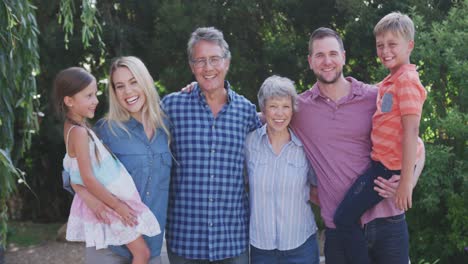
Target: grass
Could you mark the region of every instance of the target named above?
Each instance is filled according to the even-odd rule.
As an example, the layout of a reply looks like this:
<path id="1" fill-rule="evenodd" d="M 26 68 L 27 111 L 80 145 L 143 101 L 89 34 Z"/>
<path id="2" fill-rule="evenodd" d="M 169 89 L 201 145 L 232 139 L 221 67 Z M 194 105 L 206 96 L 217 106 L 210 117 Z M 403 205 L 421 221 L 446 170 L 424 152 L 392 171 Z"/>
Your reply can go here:
<path id="1" fill-rule="evenodd" d="M 21 247 L 25 247 L 38 245 L 45 241 L 54 240 L 57 235 L 57 232 L 64 223 L 49 223 L 45 224 L 41 223 L 25 222 L 17 222 L 13 221 L 8 223 L 8 234 L 7 241 L 9 246 Z"/>

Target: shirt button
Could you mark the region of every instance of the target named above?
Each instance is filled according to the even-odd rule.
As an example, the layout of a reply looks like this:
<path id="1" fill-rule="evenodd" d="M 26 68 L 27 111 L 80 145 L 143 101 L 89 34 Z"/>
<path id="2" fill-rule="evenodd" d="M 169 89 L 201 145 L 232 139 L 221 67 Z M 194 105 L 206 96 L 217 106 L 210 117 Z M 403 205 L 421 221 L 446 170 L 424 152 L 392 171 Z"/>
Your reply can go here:
<path id="1" fill-rule="evenodd" d="M 215 200 L 213 198 L 209 198 L 209 201 L 212 202 Z"/>
<path id="2" fill-rule="evenodd" d="M 212 224 L 214 223 L 210 222 L 207 224 L 211 227 L 214 225 Z"/>
<path id="3" fill-rule="evenodd" d="M 150 192 L 146 192 L 146 195 L 149 196 Z"/>
<path id="4" fill-rule="evenodd" d="M 209 176 L 213 179 L 215 176 L 216 175 L 212 174 Z"/>
<path id="5" fill-rule="evenodd" d="M 217 151 L 214 149 L 213 148 L 211 152 L 214 153 Z"/>

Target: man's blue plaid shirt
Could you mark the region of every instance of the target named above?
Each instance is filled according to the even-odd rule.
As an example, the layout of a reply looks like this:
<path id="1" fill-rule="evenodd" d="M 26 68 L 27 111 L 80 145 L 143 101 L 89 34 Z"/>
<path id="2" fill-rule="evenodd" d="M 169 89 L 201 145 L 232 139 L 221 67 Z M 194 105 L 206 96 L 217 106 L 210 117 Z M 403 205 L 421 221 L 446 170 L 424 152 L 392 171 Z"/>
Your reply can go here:
<path id="1" fill-rule="evenodd" d="M 229 82 L 224 82 L 228 95 L 228 102 L 215 118 L 206 102 L 205 98 L 197 84 L 192 93 L 183 93 L 179 92 L 168 95 L 163 100 L 163 107 L 171 122 L 171 146 L 173 154 L 176 160 L 173 164 L 169 200 L 169 206 L 166 230 L 167 248 L 177 255 L 189 259 L 203 259 L 212 261 L 235 257 L 248 250 L 248 234 L 249 220 L 248 199 L 245 188 L 245 181 L 243 172 L 244 164 L 244 146 L 246 135 L 261 125 L 257 116 L 256 107 L 244 97 L 239 95 L 230 89 Z"/>

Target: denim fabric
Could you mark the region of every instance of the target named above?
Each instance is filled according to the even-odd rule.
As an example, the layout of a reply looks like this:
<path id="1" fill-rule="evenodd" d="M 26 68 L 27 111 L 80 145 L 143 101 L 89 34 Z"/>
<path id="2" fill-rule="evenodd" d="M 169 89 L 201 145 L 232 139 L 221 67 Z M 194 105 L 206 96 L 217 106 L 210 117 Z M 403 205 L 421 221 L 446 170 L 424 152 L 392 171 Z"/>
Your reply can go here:
<path id="1" fill-rule="evenodd" d="M 400 215 L 375 219 L 364 226 L 365 247 L 368 253 L 368 261 L 373 264 L 408 264 L 409 260 L 409 237 L 405 215 Z M 325 253 L 326 263 L 338 264 L 359 263 L 357 262 L 349 262 L 347 258 L 346 247 L 336 229 L 331 229 L 327 228 L 325 232 L 326 239 L 324 253 Z"/>
<path id="2" fill-rule="evenodd" d="M 249 264 L 249 258 L 248 251 L 246 251 L 238 256 L 221 260 L 213 261 L 205 260 L 191 259 L 187 259 L 183 257 L 179 256 L 172 252 L 168 249 L 168 257 L 171 264 Z"/>
<path id="3" fill-rule="evenodd" d="M 408 264 L 409 260 L 409 237 L 406 219 L 404 214 L 399 215 L 385 218 L 379 218 L 372 221 L 365 225 L 364 230 L 368 245 L 369 256 L 371 260 L 371 263 L 382 264 Z"/>
<path id="4" fill-rule="evenodd" d="M 389 179 L 393 174 L 400 174 L 400 171 L 392 171 L 387 169 L 379 162 L 372 161 L 371 167 L 362 175 L 358 177 L 356 181 L 349 190 L 335 212 L 334 221 L 337 228 L 337 234 L 343 242 L 347 253 L 348 260 L 357 264 L 368 263 L 367 252 L 367 248 L 365 242 L 364 234 L 361 229 L 360 218 L 364 212 L 375 205 L 383 199 L 374 189 L 374 180 L 379 176 Z"/>
<path id="5" fill-rule="evenodd" d="M 319 264 L 319 251 L 317 239 L 317 235 L 315 234 L 309 237 L 302 245 L 294 249 L 281 251 L 276 249 L 274 250 L 265 250 L 259 249 L 251 245 L 250 247 L 251 255 L 251 264 Z"/>
<path id="6" fill-rule="evenodd" d="M 327 228 L 325 232 L 325 238 L 324 252 L 326 263 L 331 264 L 369 264 L 370 260 L 368 256 L 367 245 L 364 234 L 362 229 L 352 230 L 356 232 L 361 232 L 361 236 L 357 236 L 359 240 L 355 240 L 354 243 L 346 244 L 343 240 L 343 235 L 335 229 L 331 228 Z"/>
<path id="7" fill-rule="evenodd" d="M 347 193 L 342 201 L 336 210 L 334 217 L 334 222 L 337 228 L 351 228 L 355 227 L 360 228 L 359 220 L 363 213 L 375 205 L 383 199 L 374 189 L 375 184 L 374 181 L 378 176 L 388 179 L 395 174 L 400 174 L 400 171 L 393 171 L 386 168 L 379 162 L 372 161 L 372 165 L 363 175 L 359 176 Z"/>
<path id="8" fill-rule="evenodd" d="M 127 131 L 125 131 L 114 123 L 112 123 L 112 130 L 109 126 L 107 120 L 100 120 L 95 126 L 96 133 L 103 142 L 117 157 L 125 167 L 132 177 L 139 194 L 144 204 L 148 206 L 155 215 L 159 222 L 162 231 L 164 230 L 166 222 L 166 216 L 168 201 L 170 174 L 172 159 L 168 144 L 168 137 L 162 129 L 157 129 L 153 138 L 149 140 L 146 135 L 142 124 L 133 118 L 131 118 L 123 124 Z M 149 237 L 143 236 L 151 252 L 152 257 L 160 255 L 164 234 L 163 232 L 157 236 Z M 130 258 L 131 254 L 125 246 L 111 246 L 110 249 L 119 255 Z"/>
<path id="9" fill-rule="evenodd" d="M 108 248 L 104 249 L 97 250 L 93 247 L 87 247 L 85 251 L 85 259 L 84 263 L 87 264 L 131 264 L 131 259 L 121 256 L 115 253 Z M 161 256 L 154 256 L 149 260 L 148 264 L 162 264 Z"/>

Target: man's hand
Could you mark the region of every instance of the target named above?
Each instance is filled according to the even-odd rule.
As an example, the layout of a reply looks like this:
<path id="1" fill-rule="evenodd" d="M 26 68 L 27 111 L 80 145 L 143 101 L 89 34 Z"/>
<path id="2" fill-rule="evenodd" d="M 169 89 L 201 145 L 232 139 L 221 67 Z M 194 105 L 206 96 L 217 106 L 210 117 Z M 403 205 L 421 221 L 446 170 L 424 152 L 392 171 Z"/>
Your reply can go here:
<path id="1" fill-rule="evenodd" d="M 316 186 L 312 186 L 311 184 L 310 189 L 309 198 L 310 202 L 311 202 L 317 205 L 318 206 L 320 206 L 320 203 L 318 195 L 318 190 Z"/>
<path id="2" fill-rule="evenodd" d="M 393 175 L 389 180 L 385 179 L 381 177 L 379 177 L 373 182 L 378 186 L 374 187 L 374 191 L 378 192 L 381 197 L 386 198 L 390 198 L 394 197 L 395 194 L 399 184 L 400 176 L 398 175 Z"/>
<path id="3" fill-rule="evenodd" d="M 197 83 L 198 82 L 193 82 L 189 84 L 182 88 L 181 91 L 183 93 L 190 93 L 195 87 Z"/>

